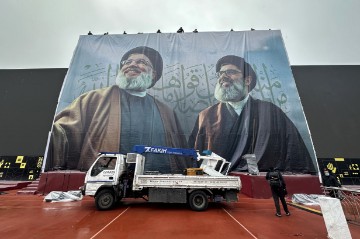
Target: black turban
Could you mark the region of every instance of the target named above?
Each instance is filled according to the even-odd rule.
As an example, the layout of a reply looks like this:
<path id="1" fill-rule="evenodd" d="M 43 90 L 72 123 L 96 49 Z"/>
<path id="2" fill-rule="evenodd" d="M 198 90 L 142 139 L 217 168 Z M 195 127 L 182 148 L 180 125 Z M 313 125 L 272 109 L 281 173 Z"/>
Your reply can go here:
<path id="1" fill-rule="evenodd" d="M 158 51 L 155 50 L 149 47 L 144 46 L 140 46 L 130 50 L 124 54 L 120 62 L 120 70 L 123 66 L 122 62 L 128 59 L 130 55 L 135 54 L 142 54 L 148 57 L 151 62 L 153 66 L 153 70 L 156 72 L 155 77 L 152 84 L 149 88 L 150 88 L 155 85 L 156 82 L 160 79 L 162 75 L 163 65 L 163 61 L 161 56 Z"/>
<path id="2" fill-rule="evenodd" d="M 244 75 L 244 77 L 251 76 L 252 79 L 250 85 L 250 91 L 255 87 L 257 78 L 256 75 L 256 74 L 250 64 L 247 63 L 243 58 L 233 55 L 228 55 L 219 59 L 217 63 L 216 64 L 216 72 L 219 72 L 222 66 L 224 65 L 231 64 L 236 66 L 241 70 Z"/>

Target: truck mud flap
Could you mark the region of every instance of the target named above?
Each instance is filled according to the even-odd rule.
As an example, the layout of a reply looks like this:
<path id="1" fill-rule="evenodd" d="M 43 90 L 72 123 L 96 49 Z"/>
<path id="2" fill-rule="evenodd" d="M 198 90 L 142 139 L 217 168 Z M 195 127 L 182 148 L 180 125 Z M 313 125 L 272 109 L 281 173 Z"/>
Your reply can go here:
<path id="1" fill-rule="evenodd" d="M 149 202 L 154 202 L 173 203 L 185 203 L 187 202 L 187 198 L 186 189 L 180 189 L 160 188 L 149 188 Z"/>
<path id="2" fill-rule="evenodd" d="M 225 198 L 227 202 L 237 202 L 238 200 L 237 195 L 237 191 L 233 190 L 229 190 L 225 192 Z"/>

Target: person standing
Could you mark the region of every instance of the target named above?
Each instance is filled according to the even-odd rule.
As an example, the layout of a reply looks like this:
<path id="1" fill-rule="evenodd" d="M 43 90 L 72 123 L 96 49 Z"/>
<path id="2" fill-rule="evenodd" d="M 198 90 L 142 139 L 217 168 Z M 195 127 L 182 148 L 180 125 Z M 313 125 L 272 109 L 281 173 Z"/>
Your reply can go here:
<path id="1" fill-rule="evenodd" d="M 279 171 L 272 168 L 271 167 L 268 173 L 267 171 L 266 178 L 266 179 L 269 183 L 271 189 L 272 195 L 275 205 L 276 210 L 276 214 L 274 214 L 278 217 L 282 217 L 281 213 L 279 201 L 280 200 L 282 204 L 284 210 L 287 216 L 291 216 L 289 211 L 285 200 L 285 196 L 287 193 L 285 180 L 284 179 Z"/>
<path id="2" fill-rule="evenodd" d="M 328 187 L 341 187 L 341 185 L 340 183 L 334 175 L 330 173 L 330 171 L 326 168 L 324 168 L 323 185 L 323 186 Z M 337 198 L 340 196 L 338 190 L 332 189 L 328 193 L 330 197 Z"/>

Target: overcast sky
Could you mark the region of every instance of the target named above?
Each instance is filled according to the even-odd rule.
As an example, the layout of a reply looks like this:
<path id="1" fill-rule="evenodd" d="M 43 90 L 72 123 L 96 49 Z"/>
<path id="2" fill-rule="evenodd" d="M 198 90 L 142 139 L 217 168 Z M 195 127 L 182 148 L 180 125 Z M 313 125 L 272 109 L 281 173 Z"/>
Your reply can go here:
<path id="1" fill-rule="evenodd" d="M 200 31 L 227 31 L 232 28 L 236 31 L 246 31 L 252 28 L 260 30 L 274 29 L 281 30 L 291 65 L 360 65 L 360 0 L 354 0 L 180 0 L 6 0 L 0 0 L 0 69 L 59 68 L 68 68 L 75 48 L 80 35 L 86 35 L 89 30 L 96 34 L 102 34 L 106 32 L 110 34 L 122 34 L 125 30 L 128 34 L 147 33 L 154 33 L 159 29 L 165 33 L 174 33 L 181 25 L 186 32 L 191 32 L 196 28 Z"/>

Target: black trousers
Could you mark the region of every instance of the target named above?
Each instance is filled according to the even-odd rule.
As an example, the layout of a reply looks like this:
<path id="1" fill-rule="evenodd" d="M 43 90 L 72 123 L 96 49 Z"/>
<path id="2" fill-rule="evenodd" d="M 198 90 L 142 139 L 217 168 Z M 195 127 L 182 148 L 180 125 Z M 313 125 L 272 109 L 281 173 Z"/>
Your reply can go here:
<path id="1" fill-rule="evenodd" d="M 274 200 L 276 211 L 279 214 L 281 214 L 279 200 L 279 198 L 281 202 L 284 210 L 287 214 L 289 211 L 285 200 L 285 196 L 282 189 L 277 187 L 271 187 L 272 196 Z"/>

